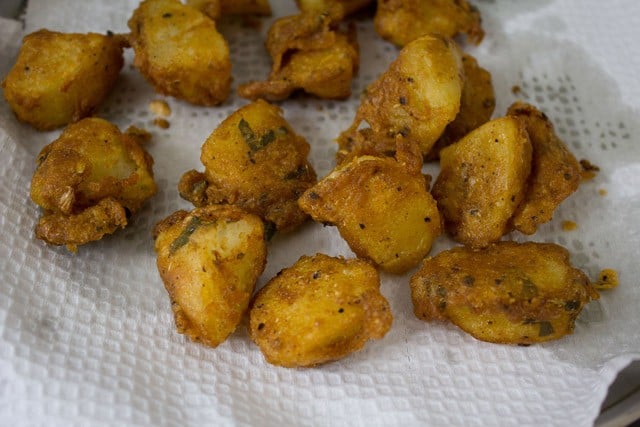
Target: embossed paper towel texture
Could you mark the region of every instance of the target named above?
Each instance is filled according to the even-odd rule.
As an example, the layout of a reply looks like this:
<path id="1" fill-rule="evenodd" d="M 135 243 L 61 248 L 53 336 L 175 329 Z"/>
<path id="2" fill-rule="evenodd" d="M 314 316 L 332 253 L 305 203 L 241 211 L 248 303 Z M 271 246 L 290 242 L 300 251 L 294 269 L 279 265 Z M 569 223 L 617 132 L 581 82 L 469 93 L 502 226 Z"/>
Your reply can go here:
<path id="1" fill-rule="evenodd" d="M 492 72 L 498 99 L 497 116 L 518 96 L 539 106 L 551 117 L 558 131 L 579 158 L 587 158 L 601 167 L 601 173 L 562 205 L 551 224 L 546 225 L 530 240 L 559 242 L 570 249 L 575 263 L 593 275 L 607 266 L 620 271 L 621 287 L 591 304 L 578 323 L 575 334 L 558 342 L 525 348 L 480 343 L 452 326 L 419 322 L 412 314 L 407 277 L 383 276 L 382 292 L 389 298 L 395 318 L 390 334 L 349 358 L 314 369 L 287 370 L 267 365 L 242 326 L 225 344 L 213 350 L 192 343 L 175 333 L 168 300 L 156 270 L 150 232 L 152 224 L 177 208 L 189 207 L 177 195 L 176 184 L 183 171 L 199 167 L 199 148 L 206 137 L 221 120 L 245 102 L 234 96 L 220 108 L 196 108 L 170 98 L 170 129 L 153 128 L 147 103 L 158 96 L 131 66 L 130 51 L 118 85 L 99 113 L 123 127 L 133 124 L 152 130 L 155 139 L 150 146 L 160 191 L 130 227 L 101 242 L 82 247 L 77 255 L 45 245 L 32 237 L 39 210 L 28 200 L 28 187 L 36 153 L 60 132 L 38 133 L 15 121 L 5 102 L 0 103 L 0 235 L 0 419 L 8 424 L 55 425 L 91 424 L 240 425 L 591 425 L 611 379 L 630 360 L 640 356 L 638 266 L 633 257 L 640 244 L 640 170 L 638 113 L 640 86 L 634 76 L 640 56 L 630 51 L 640 9 L 635 1 L 479 1 L 487 36 L 480 47 L 468 49 Z M 292 126 L 312 143 L 311 160 L 321 177 L 332 168 L 335 146 L 331 139 L 349 125 L 358 103 L 358 95 L 394 58 L 398 50 L 378 38 L 369 22 L 358 22 L 362 62 L 351 99 L 340 103 L 299 98 L 281 103 Z M 136 1 L 29 1 L 25 32 L 44 27 L 65 31 L 123 32 Z M 277 238 L 270 244 L 268 266 L 259 285 L 303 254 L 321 253 L 352 255 L 334 228 L 310 225 L 294 235 Z M 220 25 L 232 50 L 234 84 L 267 76 L 270 63 L 262 44 L 269 20 L 260 31 L 233 23 Z M 13 61 L 19 39 L 2 24 L 2 70 Z M 294 2 L 272 0 L 276 17 L 294 11 Z M 561 231 L 561 220 L 574 220 L 580 228 L 571 233 Z M 434 253 L 452 244 L 441 238 Z M 510 90 L 515 84 L 522 89 L 516 97 Z"/>

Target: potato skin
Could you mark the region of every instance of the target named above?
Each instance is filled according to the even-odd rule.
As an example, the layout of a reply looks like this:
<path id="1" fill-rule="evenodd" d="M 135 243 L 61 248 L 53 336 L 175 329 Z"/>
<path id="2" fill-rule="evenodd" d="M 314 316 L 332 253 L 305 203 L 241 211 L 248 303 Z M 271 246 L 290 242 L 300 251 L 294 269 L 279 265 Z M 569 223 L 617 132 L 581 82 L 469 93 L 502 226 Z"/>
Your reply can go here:
<path id="1" fill-rule="evenodd" d="M 381 339 L 391 327 L 392 316 L 388 303 L 379 290 L 380 283 L 377 271 L 365 261 L 355 259 L 347 260 L 316 253 L 314 257 L 302 256 L 293 266 L 283 270 L 258 292 L 252 301 L 249 316 L 249 336 L 259 346 L 267 361 L 272 364 L 287 367 L 309 367 L 342 358 L 362 348 L 368 339 Z"/>
<path id="2" fill-rule="evenodd" d="M 40 130 L 49 130 L 60 127 L 90 115 L 104 99 L 115 83 L 123 64 L 122 48 L 127 44 L 125 37 L 115 35 L 59 33 L 43 29 L 25 36 L 16 61 L 2 83 L 5 98 L 19 120 L 29 124 Z"/>
<path id="3" fill-rule="evenodd" d="M 420 148 L 423 155 L 427 155 L 448 124 L 454 120 L 459 111 L 464 78 L 460 49 L 452 39 L 429 35 L 420 38 L 406 45 L 400 52 L 387 71 L 368 87 L 363 97 L 352 126 L 340 135 L 338 142 L 341 149 L 348 149 L 363 121 L 369 124 L 380 151 L 395 151 L 395 137 L 399 134 Z"/>
<path id="4" fill-rule="evenodd" d="M 308 219 L 307 215 L 298 207 L 297 200 L 304 191 L 316 183 L 316 174 L 307 159 L 310 147 L 304 138 L 296 134 L 282 116 L 281 109 L 262 100 L 258 100 L 239 109 L 222 122 L 212 133 L 202 147 L 201 160 L 205 167 L 204 174 L 194 171 L 186 172 L 179 185 L 180 195 L 198 206 L 223 203 L 235 204 L 259 216 L 283 233 L 292 230 Z"/>
<path id="5" fill-rule="evenodd" d="M 323 12 L 332 11 L 333 15 L 340 19 L 365 7 L 372 3 L 372 0 L 296 0 L 296 3 L 299 9 L 303 12 L 313 11 L 318 12 Z"/>
<path id="6" fill-rule="evenodd" d="M 211 206 L 195 209 L 190 212 L 178 211 L 157 224 L 154 231 L 158 270 L 171 300 L 178 332 L 186 335 L 192 340 L 214 348 L 221 343 L 235 330 L 247 308 L 257 281 L 266 264 L 266 244 L 264 238 L 264 227 L 260 218 L 234 206 Z"/>
<path id="7" fill-rule="evenodd" d="M 573 332 L 575 320 L 586 303 L 599 297 L 583 272 L 571 266 L 567 250 L 556 244 L 500 242 L 481 250 L 459 247 L 446 251 L 424 261 L 419 271 L 412 276 L 410 286 L 415 315 L 425 321 L 448 320 L 479 340 L 497 343 L 524 345 L 558 339 Z"/>
<path id="8" fill-rule="evenodd" d="M 75 251 L 78 245 L 99 239 L 126 225 L 128 216 L 137 212 L 145 201 L 155 194 L 156 188 L 152 169 L 153 159 L 140 145 L 140 136 L 134 132 L 121 133 L 116 126 L 100 118 L 86 118 L 65 128 L 59 138 L 43 148 L 38 157 L 38 163 L 31 182 L 30 195 L 32 200 L 43 209 L 44 213 L 36 229 L 36 237 L 57 245 L 66 244 L 70 250 Z"/>
<path id="9" fill-rule="evenodd" d="M 242 97 L 254 100 L 260 98 L 275 101 L 288 98 L 294 90 L 300 89 L 317 97 L 329 99 L 344 99 L 351 95 L 351 80 L 357 72 L 359 63 L 359 55 L 355 29 L 341 31 L 331 25 L 336 18 L 331 14 L 312 11 L 281 18 L 275 21 L 269 30 L 266 46 L 272 58 L 273 66 L 267 81 L 254 81 L 241 85 L 238 89 L 238 94 Z"/>
<path id="10" fill-rule="evenodd" d="M 197 9 L 183 4 L 177 0 L 144 0 L 134 12 L 128 23 L 131 32 L 130 39 L 135 52 L 134 64 L 158 92 L 184 100 L 193 104 L 209 106 L 220 104 L 228 97 L 231 83 L 231 66 L 228 45 L 216 28 L 215 22 Z"/>
<path id="11" fill-rule="evenodd" d="M 429 193 L 425 178 L 421 173 L 421 154 L 398 151 L 400 161 L 386 157 L 360 156 L 342 164 L 329 175 L 304 193 L 298 202 L 302 209 L 311 215 L 315 221 L 337 225 L 341 235 L 358 256 L 370 260 L 384 270 L 394 273 L 401 273 L 418 264 L 429 252 L 433 242 L 442 233 L 440 216 L 435 201 Z"/>
<path id="12" fill-rule="evenodd" d="M 509 222 L 525 194 L 527 180 L 530 172 L 532 151 L 531 144 L 523 122 L 515 117 L 507 116 L 502 118 L 492 120 L 473 131 L 456 143 L 447 147 L 440 151 L 440 161 L 441 171 L 432 189 L 432 193 L 445 220 L 445 227 L 455 240 L 473 247 L 483 247 L 498 240 L 510 230 Z"/>
<path id="13" fill-rule="evenodd" d="M 536 232 L 538 225 L 550 221 L 556 208 L 563 200 L 576 191 L 579 185 L 581 168 L 578 162 L 555 132 L 552 124 L 546 115 L 531 105 L 516 101 L 509 109 L 507 114 L 518 117 L 524 121 L 532 146 L 532 166 L 525 197 L 512 218 L 512 227 L 526 234 L 532 234 Z"/>
<path id="14" fill-rule="evenodd" d="M 466 34 L 469 40 L 475 44 L 479 44 L 484 36 L 479 11 L 465 0 L 379 0 L 374 22 L 376 30 L 382 37 L 399 46 L 403 46 L 418 38 L 427 34 L 438 34 L 448 37 L 453 37 L 460 33 Z"/>

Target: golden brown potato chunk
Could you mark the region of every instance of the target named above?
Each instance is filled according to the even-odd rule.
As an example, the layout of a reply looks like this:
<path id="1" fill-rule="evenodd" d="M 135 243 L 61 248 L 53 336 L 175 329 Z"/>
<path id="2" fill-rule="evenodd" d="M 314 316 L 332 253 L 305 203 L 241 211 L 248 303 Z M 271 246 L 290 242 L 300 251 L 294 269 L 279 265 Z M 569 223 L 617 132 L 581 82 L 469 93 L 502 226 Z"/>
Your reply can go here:
<path id="1" fill-rule="evenodd" d="M 263 224 L 260 218 L 237 207 L 220 205 L 197 208 L 190 212 L 178 211 L 157 224 L 154 230 L 158 269 L 170 298 L 178 332 L 186 335 L 192 340 L 213 347 L 219 345 L 235 330 L 247 308 L 257 281 L 264 269 L 267 255 Z"/>
<path id="2" fill-rule="evenodd" d="M 455 240 L 473 247 L 482 247 L 498 240 L 510 230 L 509 221 L 525 195 L 526 185 L 531 166 L 532 149 L 523 121 L 513 116 L 507 116 L 489 122 L 473 131 L 456 143 L 445 148 L 440 153 L 440 162 L 441 170 L 432 190 L 445 221 L 445 227 Z"/>
<path id="3" fill-rule="evenodd" d="M 508 110 L 509 115 L 520 117 L 524 122 L 533 148 L 531 172 L 525 198 L 519 206 L 512 220 L 513 227 L 525 234 L 532 234 L 536 232 L 538 225 L 550 221 L 557 206 L 578 188 L 581 177 L 581 169 L 578 162 L 555 132 L 552 124 L 545 114 L 528 104 L 516 102 Z"/>
<path id="4" fill-rule="evenodd" d="M 91 114 L 107 95 L 113 86 L 123 65 L 122 49 L 127 43 L 124 37 L 115 35 L 85 34 L 72 34 L 49 31 L 44 29 L 30 34 L 25 37 L 16 62 L 2 83 L 5 98 L 19 120 L 30 124 L 40 130 L 50 130 L 78 120 Z"/>
<path id="5" fill-rule="evenodd" d="M 499 242 L 481 250 L 459 247 L 441 253 L 424 261 L 420 269 L 411 279 L 410 284 L 415 316 L 423 320 L 448 320 L 479 340 L 497 343 L 514 344 L 529 344 L 558 339 L 573 332 L 575 320 L 586 303 L 599 297 L 584 273 L 570 265 L 568 250 L 554 244 Z"/>
<path id="6" fill-rule="evenodd" d="M 258 292 L 251 303 L 249 333 L 251 338 L 259 347 L 269 363 L 286 367 L 308 367 L 342 358 L 362 348 L 368 339 L 381 339 L 391 327 L 392 315 L 388 303 L 379 290 L 380 283 L 377 271 L 365 261 L 355 259 L 347 260 L 318 254 L 312 257 L 303 255 L 292 267 L 283 270 Z"/>
<path id="7" fill-rule="evenodd" d="M 302 193 L 316 183 L 316 173 L 307 160 L 310 147 L 304 138 L 296 134 L 282 116 L 281 109 L 262 100 L 258 100 L 239 109 L 222 122 L 209 137 L 202 147 L 201 160 L 205 167 L 204 174 L 194 171 L 186 172 L 178 186 L 182 197 L 198 206 L 225 203 L 238 205 L 264 219 L 269 227 L 274 227 L 279 231 L 290 231 L 305 221 L 308 216 L 297 206 L 297 200 Z"/>
<path id="8" fill-rule="evenodd" d="M 374 139 L 382 151 L 395 151 L 395 136 L 399 134 L 419 147 L 424 155 L 428 154 L 431 148 L 450 122 L 454 120 L 459 111 L 464 77 L 464 72 L 459 48 L 452 40 L 436 36 L 425 36 L 410 43 L 401 50 L 396 60 L 390 65 L 389 69 L 367 88 L 357 112 L 353 123 L 349 129 L 341 134 L 338 140 L 341 150 L 348 150 L 354 140 L 363 121 L 371 127 Z"/>
<path id="9" fill-rule="evenodd" d="M 470 132 L 490 120 L 495 108 L 495 95 L 490 72 L 479 66 L 476 59 L 470 55 L 464 54 L 462 58 L 465 78 L 464 84 L 462 89 L 460 109 L 458 114 L 454 120 L 448 124 L 443 133 L 432 148 L 426 159 L 439 159 L 439 151 L 443 148 L 456 142 Z"/>
<path id="10" fill-rule="evenodd" d="M 333 15 L 340 19 L 365 7 L 372 3 L 372 0 L 296 0 L 297 5 L 301 11 L 306 12 L 312 11 L 319 12 L 326 12 L 330 11 Z"/>
<path id="11" fill-rule="evenodd" d="M 261 82 L 250 82 L 239 86 L 238 93 L 241 97 L 252 99 L 262 98 L 273 101 L 288 98 L 294 90 L 303 90 L 320 98 L 343 99 L 351 95 L 351 80 L 358 70 L 359 56 L 355 28 L 351 28 L 347 31 L 341 31 L 331 25 L 335 18 L 328 13 L 319 13 L 314 11 L 277 19 L 269 30 L 266 46 L 273 60 L 272 70 L 267 81 Z"/>
<path id="12" fill-rule="evenodd" d="M 122 134 L 117 127 L 102 119 L 86 118 L 67 127 L 57 140 L 43 148 L 38 157 L 38 164 L 31 182 L 31 199 L 45 211 L 36 229 L 37 237 L 53 244 L 60 245 L 64 244 L 74 252 L 78 245 L 97 240 L 127 224 L 127 216 L 138 211 L 144 202 L 157 192 L 152 170 L 153 159 L 140 145 L 141 137 L 135 132 Z"/>
<path id="13" fill-rule="evenodd" d="M 460 33 L 466 34 L 469 40 L 478 45 L 484 37 L 479 11 L 465 0 L 378 0 L 378 6 L 374 21 L 377 32 L 384 38 L 399 46 L 403 46 L 416 39 L 427 34 L 438 34 L 448 37 L 452 37 Z"/>
<path id="14" fill-rule="evenodd" d="M 268 0 L 187 0 L 186 4 L 200 10 L 212 19 L 216 20 L 225 15 L 250 15 L 271 16 L 271 8 Z"/>
<path id="15" fill-rule="evenodd" d="M 337 225 L 340 233 L 356 255 L 371 261 L 385 270 L 394 273 L 401 273 L 418 264 L 429 252 L 433 242 L 441 233 L 441 223 L 436 203 L 430 194 L 424 177 L 421 173 L 422 159 L 420 153 L 404 153 L 401 148 L 397 155 L 399 160 L 387 157 L 360 156 L 342 164 L 316 185 L 305 192 L 298 202 L 304 211 L 310 214 L 315 221 Z"/>
<path id="16" fill-rule="evenodd" d="M 222 36 L 218 32 L 214 21 L 195 8 L 183 4 L 177 0 L 144 0 L 134 12 L 128 23 L 131 32 L 130 39 L 135 52 L 134 64 L 158 92 L 176 97 L 197 105 L 216 105 L 225 100 L 229 93 L 231 82 L 231 66 L 228 45 Z"/>

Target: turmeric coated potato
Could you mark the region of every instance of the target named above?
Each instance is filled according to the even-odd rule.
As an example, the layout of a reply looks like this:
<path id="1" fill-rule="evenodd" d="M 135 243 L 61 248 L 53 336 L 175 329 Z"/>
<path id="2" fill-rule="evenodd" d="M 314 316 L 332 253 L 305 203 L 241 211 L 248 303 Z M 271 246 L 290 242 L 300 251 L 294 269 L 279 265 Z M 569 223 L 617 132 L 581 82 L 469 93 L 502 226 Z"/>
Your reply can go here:
<path id="1" fill-rule="evenodd" d="M 454 120 L 459 111 L 464 78 L 460 49 L 453 40 L 436 36 L 424 36 L 406 45 L 386 72 L 366 89 L 352 126 L 340 135 L 338 141 L 341 150 L 348 151 L 364 120 L 372 129 L 373 137 L 382 151 L 395 151 L 395 137 L 399 134 L 420 148 L 423 155 L 427 155 L 448 124 Z"/>
<path id="2" fill-rule="evenodd" d="M 312 11 L 277 19 L 269 30 L 266 46 L 273 60 L 273 66 L 267 81 L 245 83 L 238 88 L 238 94 L 242 97 L 250 99 L 262 98 L 273 101 L 288 98 L 294 90 L 301 90 L 321 98 L 336 99 L 347 98 L 351 93 L 351 82 L 358 69 L 359 57 L 355 28 L 343 32 L 332 25 L 335 18 L 331 14 Z"/>
<path id="3" fill-rule="evenodd" d="M 113 86 L 123 65 L 123 48 L 127 43 L 124 37 L 115 35 L 85 34 L 72 34 L 49 31 L 44 29 L 30 34 L 25 37 L 15 64 L 2 83 L 5 98 L 19 120 L 27 123 L 40 130 L 50 130 L 78 120 L 91 114 L 104 99 Z"/>
<path id="4" fill-rule="evenodd" d="M 158 92 L 178 98 L 194 104 L 207 106 L 219 104 L 227 98 L 231 83 L 231 66 L 228 45 L 216 28 L 215 22 L 195 8 L 183 4 L 177 0 L 144 0 L 134 12 L 128 23 L 131 32 L 130 39 L 135 52 L 134 64 Z"/>
<path id="5" fill-rule="evenodd" d="M 56 245 L 65 245 L 74 252 L 79 245 L 99 239 L 126 225 L 128 216 L 138 211 L 144 202 L 157 192 L 152 170 L 153 159 L 140 145 L 140 137 L 134 133 L 121 133 L 117 127 L 102 119 L 86 118 L 67 127 L 57 140 L 43 148 L 38 157 L 38 163 L 32 179 L 30 192 L 32 200 L 43 209 L 44 213 L 36 229 L 36 237 Z"/>
<path id="6" fill-rule="evenodd" d="M 308 367 L 342 358 L 362 348 L 368 339 L 381 339 L 391 327 L 392 319 L 389 304 L 379 290 L 380 282 L 377 271 L 365 261 L 355 259 L 349 260 L 318 254 L 312 257 L 303 255 L 292 267 L 283 270 L 258 292 L 251 303 L 249 315 L 249 336 L 259 347 L 269 363 L 286 367 Z"/>
<path id="7" fill-rule="evenodd" d="M 282 116 L 281 109 L 262 100 L 258 100 L 239 109 L 222 122 L 209 137 L 202 147 L 201 160 L 205 167 L 205 173 L 191 171 L 184 174 L 179 184 L 180 195 L 197 206 L 225 203 L 238 205 L 266 220 L 269 231 L 290 231 L 305 221 L 308 216 L 297 206 L 297 200 L 304 191 L 315 184 L 317 175 L 307 159 L 310 147 L 304 138 L 297 135 Z"/>
<path id="8" fill-rule="evenodd" d="M 216 20 L 223 16 L 230 15 L 250 15 L 271 16 L 271 8 L 268 0 L 187 0 L 186 4 L 200 10 L 212 19 Z"/>
<path id="9" fill-rule="evenodd" d="M 554 244 L 533 243 L 499 242 L 481 250 L 459 247 L 441 253 L 424 261 L 419 271 L 411 279 L 410 284 L 415 316 L 426 321 L 439 320 L 450 321 L 479 340 L 497 343 L 524 345 L 558 339 L 573 332 L 576 319 L 587 302 L 599 297 L 584 273 L 570 265 L 568 250 Z"/>
<path id="10" fill-rule="evenodd" d="M 178 332 L 187 335 L 191 340 L 213 347 L 219 345 L 235 330 L 247 308 L 254 290 L 257 280 L 264 270 L 267 255 L 263 224 L 260 218 L 237 207 L 220 205 L 197 208 L 190 212 L 178 211 L 157 224 L 154 230 L 158 269 L 170 298 Z"/>
<path id="11" fill-rule="evenodd" d="M 306 191 L 299 200 L 299 204 L 304 211 L 310 214 L 315 221 L 337 225 L 339 232 L 357 256 L 370 260 L 384 270 L 394 273 L 401 273 L 418 264 L 429 252 L 433 242 L 441 233 L 441 222 L 436 203 L 428 191 L 428 185 L 421 171 L 422 159 L 420 153 L 405 152 L 401 147 L 397 154 L 398 160 L 388 157 L 360 156 L 342 164 L 313 187 Z"/>
<path id="12" fill-rule="evenodd" d="M 489 122 L 476 129 L 456 143 L 447 147 L 440 151 L 440 161 L 441 171 L 432 189 L 432 193 L 444 218 L 445 227 L 455 240 L 473 247 L 483 247 L 498 240 L 510 230 L 509 222 L 525 195 L 526 186 L 531 167 L 532 147 L 523 121 L 513 116 L 507 116 Z"/>
<path id="13" fill-rule="evenodd" d="M 331 11 L 332 14 L 340 19 L 365 7 L 372 3 L 372 0 L 296 0 L 299 9 L 304 12 L 312 11 L 319 12 L 326 12 Z"/>
<path id="14" fill-rule="evenodd" d="M 438 34 L 448 37 L 453 37 L 460 33 L 466 34 L 469 40 L 478 45 L 484 37 L 479 11 L 465 0 L 378 0 L 378 5 L 374 21 L 376 31 L 384 38 L 399 46 L 403 46 L 416 39 L 427 34 Z"/>
<path id="15" fill-rule="evenodd" d="M 432 148 L 426 159 L 430 160 L 439 158 L 439 151 L 443 148 L 456 142 L 473 130 L 490 120 L 495 108 L 495 95 L 490 72 L 480 66 L 473 56 L 464 53 L 462 60 L 465 79 L 461 95 L 461 103 L 459 112 L 453 121 L 447 125 L 443 133 Z"/>
<path id="16" fill-rule="evenodd" d="M 507 114 L 521 118 L 524 122 L 533 148 L 531 172 L 525 197 L 515 213 L 512 220 L 513 227 L 525 234 L 533 234 L 537 229 L 538 225 L 550 221 L 557 206 L 578 188 L 580 181 L 580 165 L 562 141 L 555 133 L 553 126 L 549 119 L 545 114 L 528 104 L 517 102 L 510 107 Z"/>

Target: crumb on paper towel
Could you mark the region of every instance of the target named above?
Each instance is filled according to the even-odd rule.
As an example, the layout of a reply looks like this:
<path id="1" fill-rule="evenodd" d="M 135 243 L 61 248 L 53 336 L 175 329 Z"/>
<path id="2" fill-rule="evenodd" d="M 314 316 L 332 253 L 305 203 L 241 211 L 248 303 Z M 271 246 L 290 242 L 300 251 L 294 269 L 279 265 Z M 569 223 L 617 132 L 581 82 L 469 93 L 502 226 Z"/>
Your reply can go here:
<path id="1" fill-rule="evenodd" d="M 612 289 L 617 287 L 619 283 L 617 271 L 610 269 L 603 269 L 599 274 L 596 283 L 593 285 L 599 290 L 607 290 Z"/>
<path id="2" fill-rule="evenodd" d="M 583 181 L 590 180 L 594 178 L 600 170 L 600 168 L 589 161 L 590 160 L 582 159 L 579 162 L 582 168 L 581 176 Z"/>
<path id="3" fill-rule="evenodd" d="M 511 89 L 511 92 L 515 95 L 521 93 L 521 87 L 518 85 L 513 85 Z"/>
<path id="4" fill-rule="evenodd" d="M 162 129 L 167 129 L 170 127 L 170 123 L 166 119 L 160 118 L 156 118 L 153 120 L 153 124 L 158 127 Z"/>
<path id="5" fill-rule="evenodd" d="M 157 116 L 166 117 L 171 114 L 171 110 L 167 102 L 163 100 L 154 100 L 149 103 L 149 110 Z"/>
<path id="6" fill-rule="evenodd" d="M 578 227 L 577 223 L 576 223 L 573 221 L 565 220 L 567 221 L 562 221 L 562 230 L 567 232 L 576 230 Z"/>
<path id="7" fill-rule="evenodd" d="M 598 190 L 598 194 L 601 196 L 606 196 L 608 193 L 606 189 L 602 188 Z"/>

